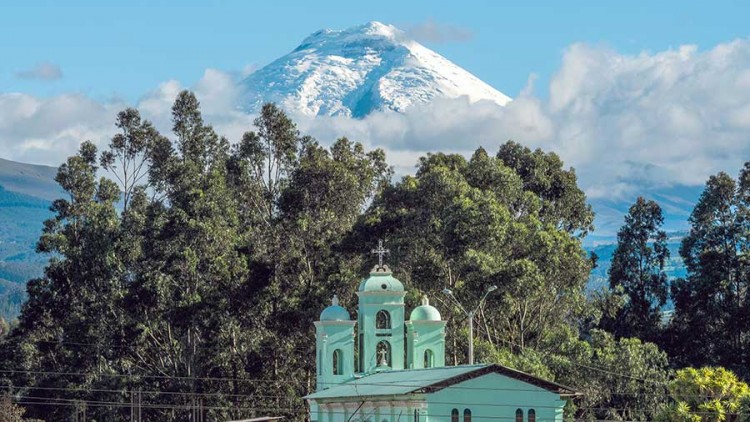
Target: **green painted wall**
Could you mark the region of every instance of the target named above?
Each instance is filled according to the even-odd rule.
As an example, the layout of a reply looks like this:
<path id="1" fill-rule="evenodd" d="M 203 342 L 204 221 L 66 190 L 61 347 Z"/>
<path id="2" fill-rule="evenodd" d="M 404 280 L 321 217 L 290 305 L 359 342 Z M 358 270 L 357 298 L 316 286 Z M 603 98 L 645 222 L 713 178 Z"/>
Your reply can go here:
<path id="1" fill-rule="evenodd" d="M 459 413 L 459 422 L 464 422 L 464 409 L 471 409 L 471 422 L 515 422 L 516 410 L 520 408 L 523 412 L 523 422 L 528 422 L 528 410 L 535 409 L 537 422 L 562 422 L 565 400 L 561 400 L 559 395 L 521 381 L 498 374 L 491 373 L 450 386 L 434 393 L 416 394 L 351 398 L 334 398 L 311 402 L 312 421 L 327 422 L 450 422 L 452 409 L 457 409 Z M 419 420 L 415 421 L 415 410 Z"/>
<path id="2" fill-rule="evenodd" d="M 528 409 L 536 409 L 536 422 L 562 422 L 564 401 L 559 399 L 559 395 L 521 381 L 498 374 L 491 373 L 463 382 L 428 395 L 426 399 L 428 404 L 427 417 L 419 422 L 450 421 L 451 411 L 456 407 L 459 411 L 459 421 L 463 422 L 464 409 L 471 409 L 472 422 L 514 422 L 517 408 L 523 409 L 523 422 L 528 422 Z"/>

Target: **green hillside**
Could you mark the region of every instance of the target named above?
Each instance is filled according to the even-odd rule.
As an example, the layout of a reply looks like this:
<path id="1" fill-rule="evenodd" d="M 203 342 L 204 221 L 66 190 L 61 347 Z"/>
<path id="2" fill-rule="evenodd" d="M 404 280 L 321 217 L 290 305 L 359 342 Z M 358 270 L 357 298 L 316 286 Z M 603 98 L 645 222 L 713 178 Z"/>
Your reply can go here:
<path id="1" fill-rule="evenodd" d="M 52 198 L 60 197 L 61 191 L 54 180 L 55 168 L 14 162 L 0 159 L 0 316 L 9 319 L 15 318 L 20 311 L 20 307 L 25 299 L 25 283 L 30 279 L 40 276 L 48 257 L 35 253 L 35 246 L 41 232 L 44 220 L 53 215 L 49 209 Z"/>

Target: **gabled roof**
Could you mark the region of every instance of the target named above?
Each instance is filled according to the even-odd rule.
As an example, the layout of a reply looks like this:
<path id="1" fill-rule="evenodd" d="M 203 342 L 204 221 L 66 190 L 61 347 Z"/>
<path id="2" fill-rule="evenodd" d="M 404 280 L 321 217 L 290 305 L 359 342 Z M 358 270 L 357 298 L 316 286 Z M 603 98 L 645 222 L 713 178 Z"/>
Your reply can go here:
<path id="1" fill-rule="evenodd" d="M 403 395 L 413 393 L 432 393 L 470 379 L 491 373 L 497 373 L 538 387 L 542 389 L 568 397 L 578 395 L 576 391 L 571 388 L 519 371 L 504 366 L 492 364 L 467 365 L 380 372 L 354 379 L 304 397 L 309 400 L 362 397 L 367 396 L 388 396 Z"/>

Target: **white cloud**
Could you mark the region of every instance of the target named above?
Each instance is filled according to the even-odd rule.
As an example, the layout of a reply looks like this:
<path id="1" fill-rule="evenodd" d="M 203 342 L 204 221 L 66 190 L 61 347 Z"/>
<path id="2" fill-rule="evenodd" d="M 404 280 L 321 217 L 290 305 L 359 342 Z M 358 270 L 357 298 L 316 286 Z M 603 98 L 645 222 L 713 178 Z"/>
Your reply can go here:
<path id="1" fill-rule="evenodd" d="M 16 73 L 16 77 L 20 79 L 32 79 L 50 81 L 62 78 L 62 72 L 59 66 L 48 62 L 43 62 L 30 69 L 20 71 Z"/>
<path id="2" fill-rule="evenodd" d="M 0 94 L 0 154 L 5 158 L 34 163 L 57 165 L 63 161 L 66 156 L 77 150 L 79 143 L 85 140 L 101 140 L 113 131 L 113 125 L 117 112 L 126 105 L 118 103 L 101 103 L 80 95 L 64 95 L 48 98 L 38 98 L 30 95 L 17 93 Z"/>
<path id="3" fill-rule="evenodd" d="M 465 28 L 453 25 L 443 23 L 439 23 L 430 18 L 425 21 L 417 24 L 405 25 L 406 33 L 414 39 L 420 42 L 436 43 L 455 42 L 465 42 L 470 40 L 473 36 L 472 32 Z"/>

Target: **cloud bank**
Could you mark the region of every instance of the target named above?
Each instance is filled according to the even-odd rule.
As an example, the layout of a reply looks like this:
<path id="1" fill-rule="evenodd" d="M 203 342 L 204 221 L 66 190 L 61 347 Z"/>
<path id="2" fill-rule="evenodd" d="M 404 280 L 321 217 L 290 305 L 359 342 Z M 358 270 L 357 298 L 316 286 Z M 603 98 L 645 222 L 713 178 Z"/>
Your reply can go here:
<path id="1" fill-rule="evenodd" d="M 577 44 L 566 49 L 560 69 L 552 76 L 546 96 L 534 95 L 533 76 L 526 88 L 504 108 L 488 102 L 471 103 L 466 99 L 440 100 L 414 107 L 404 113 L 378 112 L 360 120 L 337 117 L 294 116 L 302 130 L 327 143 L 342 135 L 384 149 L 399 172 L 412 172 L 418 157 L 431 150 L 470 153 L 480 145 L 491 151 L 509 139 L 556 153 L 577 170 L 581 184 L 591 198 L 620 199 L 641 191 L 679 185 L 701 185 L 709 175 L 723 170 L 735 175 L 744 161 L 750 159 L 750 41 L 744 39 L 722 44 L 704 52 L 691 45 L 661 52 L 626 55 L 605 47 Z M 40 99 L 25 94 L 0 93 L 0 150 L 5 158 L 57 165 L 86 138 L 105 146 L 113 133 L 116 112 L 128 105 L 117 102 L 102 103 L 83 96 L 71 95 Z M 193 89 L 202 103 L 206 119 L 233 142 L 251 127 L 253 117 L 237 111 L 237 74 L 208 69 Z M 184 88 L 178 81 L 168 81 L 143 96 L 136 106 L 163 131 L 169 132 L 170 107 L 177 93 Z"/>

